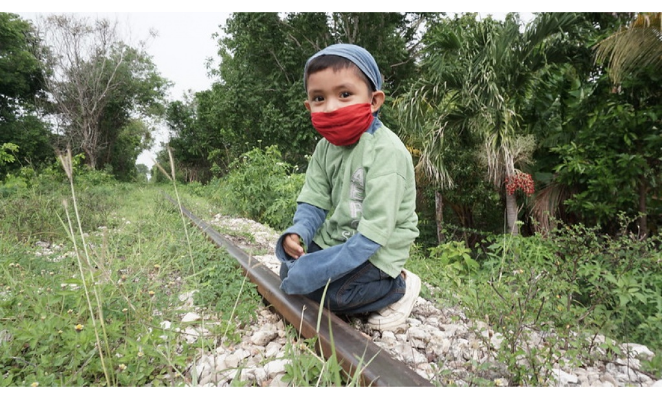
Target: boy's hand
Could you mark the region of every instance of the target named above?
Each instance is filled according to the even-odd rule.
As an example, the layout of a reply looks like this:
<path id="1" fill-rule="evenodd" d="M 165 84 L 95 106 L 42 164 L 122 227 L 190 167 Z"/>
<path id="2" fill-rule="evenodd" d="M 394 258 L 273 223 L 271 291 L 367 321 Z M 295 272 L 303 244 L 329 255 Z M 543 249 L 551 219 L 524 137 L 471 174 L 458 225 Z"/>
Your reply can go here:
<path id="1" fill-rule="evenodd" d="M 293 233 L 286 236 L 283 242 L 283 248 L 286 253 L 292 258 L 297 259 L 305 253 L 305 251 L 301 244 L 301 240 L 299 235 Z"/>

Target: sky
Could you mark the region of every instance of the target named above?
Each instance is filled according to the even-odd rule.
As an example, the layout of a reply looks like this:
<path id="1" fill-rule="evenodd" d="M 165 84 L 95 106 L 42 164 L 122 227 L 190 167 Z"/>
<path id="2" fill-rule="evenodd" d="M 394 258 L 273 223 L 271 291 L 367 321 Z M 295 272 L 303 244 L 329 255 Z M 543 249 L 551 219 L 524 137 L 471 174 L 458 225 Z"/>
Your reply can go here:
<path id="1" fill-rule="evenodd" d="M 219 66 L 218 43 L 211 37 L 215 33 L 220 34 L 227 18 L 233 13 L 230 12 L 25 12 L 13 12 L 22 18 L 36 23 L 40 18 L 44 18 L 50 14 L 74 14 L 78 17 L 86 18 L 91 22 L 97 19 L 107 19 L 112 22 L 117 21 L 122 34 L 129 45 L 148 38 L 151 29 L 159 35 L 148 41 L 145 51 L 150 55 L 161 76 L 173 82 L 174 86 L 170 90 L 169 96 L 171 100 L 183 100 L 185 93 L 190 90 L 194 92 L 210 89 L 214 80 L 207 75 L 206 60 L 212 58 L 215 69 Z M 139 155 L 137 162 L 144 164 L 151 169 L 155 155 L 161 148 L 161 141 L 167 140 L 168 133 L 162 128 L 155 133 L 156 141 L 153 148 Z M 492 14 L 494 19 L 501 19 L 508 13 L 504 12 L 478 12 L 482 15 Z M 528 22 L 533 14 L 526 12 L 520 12 L 520 16 L 524 22 Z"/>

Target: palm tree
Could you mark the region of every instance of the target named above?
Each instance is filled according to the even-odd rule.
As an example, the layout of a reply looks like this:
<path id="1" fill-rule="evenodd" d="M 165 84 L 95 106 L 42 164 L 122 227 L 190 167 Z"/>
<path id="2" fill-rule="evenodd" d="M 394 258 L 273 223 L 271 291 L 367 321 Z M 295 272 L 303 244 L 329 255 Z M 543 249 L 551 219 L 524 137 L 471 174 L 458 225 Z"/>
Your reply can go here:
<path id="1" fill-rule="evenodd" d="M 484 160 L 488 178 L 498 190 L 505 190 L 507 231 L 512 234 L 519 234 L 517 222 L 518 207 L 515 192 L 506 189 L 506 181 L 512 181 L 525 176 L 519 168 L 524 167 L 535 147 L 522 116 L 525 107 L 532 96 L 534 84 L 544 73 L 551 63 L 564 61 L 565 57 L 554 45 L 555 41 L 563 40 L 563 31 L 572 27 L 577 17 L 570 13 L 543 13 L 537 15 L 535 20 L 523 27 L 517 14 L 510 14 L 501 22 L 489 18 L 479 21 L 474 14 L 460 16 L 437 29 L 429 32 L 428 52 L 422 63 L 427 80 L 421 80 L 401 102 L 401 113 L 410 124 L 416 120 L 418 128 L 428 128 L 419 133 L 422 170 L 433 171 L 431 177 L 442 186 L 452 184 L 452 178 L 446 172 L 449 160 L 442 156 L 440 137 L 471 135 L 481 142 L 479 159 Z"/>
<path id="2" fill-rule="evenodd" d="M 600 42 L 594 47 L 596 51 L 596 61 L 600 63 L 607 61 L 609 75 L 615 84 L 619 84 L 624 75 L 649 67 L 662 67 L 662 13 L 638 13 L 628 26 L 623 27 Z"/>
<path id="3" fill-rule="evenodd" d="M 628 25 L 621 28 L 594 46 L 596 63 L 601 64 L 606 62 L 608 75 L 614 85 L 612 92 L 620 92 L 620 83 L 628 77 L 639 77 L 638 73 L 649 69 L 659 69 L 662 65 L 662 13 L 649 13 L 636 13 Z M 642 174 L 638 183 L 639 201 L 638 206 L 640 215 L 638 223 L 641 229 L 639 233 L 642 238 L 648 235 L 647 209 L 646 200 L 650 188 L 656 186 L 656 181 L 651 182 Z M 658 91 L 653 86 L 652 91 Z"/>

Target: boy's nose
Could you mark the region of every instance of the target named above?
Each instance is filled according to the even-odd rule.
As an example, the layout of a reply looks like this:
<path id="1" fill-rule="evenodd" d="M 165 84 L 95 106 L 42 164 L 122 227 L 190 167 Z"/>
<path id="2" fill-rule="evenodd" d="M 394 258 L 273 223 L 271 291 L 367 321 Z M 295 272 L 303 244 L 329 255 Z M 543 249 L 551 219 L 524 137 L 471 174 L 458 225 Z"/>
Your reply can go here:
<path id="1" fill-rule="evenodd" d="M 326 105 L 324 112 L 328 113 L 337 110 L 339 107 L 337 102 L 335 101 L 327 101 L 325 105 Z"/>

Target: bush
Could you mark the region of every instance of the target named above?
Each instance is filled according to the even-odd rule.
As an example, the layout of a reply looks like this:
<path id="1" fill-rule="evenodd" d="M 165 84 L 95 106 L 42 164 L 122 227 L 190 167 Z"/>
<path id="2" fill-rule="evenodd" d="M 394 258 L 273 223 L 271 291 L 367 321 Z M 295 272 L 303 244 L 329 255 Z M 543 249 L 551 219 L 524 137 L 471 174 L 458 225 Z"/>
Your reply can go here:
<path id="1" fill-rule="evenodd" d="M 662 349 L 662 294 L 659 289 L 662 284 L 662 255 L 658 238 L 640 240 L 631 235 L 623 234 L 613 237 L 598 234 L 597 229 L 578 225 L 561 227 L 546 236 L 536 235 L 529 237 L 505 235 L 492 236 L 474 256 L 479 266 L 469 256 L 469 249 L 461 242 L 447 242 L 433 249 L 427 262 L 415 261 L 417 270 L 427 268 L 426 277 L 436 280 L 430 283 L 449 288 L 436 294 L 464 306 L 468 316 L 488 322 L 504 339 L 496 357 L 507 364 L 516 385 L 539 385 L 550 378 L 552 365 L 560 358 L 568 362 L 590 362 L 592 357 L 605 356 L 607 348 L 616 356 L 619 349 L 608 340 L 598 339 L 598 334 L 623 342 L 636 342 L 647 346 L 655 352 Z M 527 344 L 534 333 L 546 337 L 546 346 L 531 347 Z"/>
<path id="2" fill-rule="evenodd" d="M 303 174 L 294 173 L 294 168 L 283 160 L 280 152 L 276 146 L 269 146 L 264 150 L 257 148 L 245 153 L 230 165 L 231 172 L 224 178 L 215 195 L 215 200 L 219 202 L 222 206 L 239 215 L 267 225 L 278 230 L 282 230 L 290 225 L 296 208 L 296 198 L 303 185 L 304 178 Z"/>

